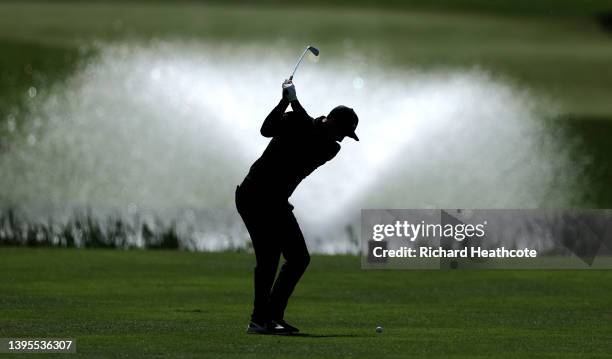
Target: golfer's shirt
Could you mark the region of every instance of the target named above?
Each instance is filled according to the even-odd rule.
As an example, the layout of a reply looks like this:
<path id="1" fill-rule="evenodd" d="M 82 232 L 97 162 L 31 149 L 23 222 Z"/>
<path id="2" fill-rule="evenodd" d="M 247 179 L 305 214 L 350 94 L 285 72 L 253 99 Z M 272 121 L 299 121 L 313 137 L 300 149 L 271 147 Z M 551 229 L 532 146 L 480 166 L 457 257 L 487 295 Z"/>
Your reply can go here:
<path id="1" fill-rule="evenodd" d="M 284 113 L 290 102 L 283 100 L 272 111 L 262 125 L 261 132 L 263 136 L 272 138 L 264 152 L 252 166 L 242 185 L 244 185 L 266 197 L 285 199 L 289 198 L 300 182 L 317 168 L 333 158 L 340 151 L 340 145 L 335 141 L 329 138 L 318 126 L 314 119 L 310 117 L 297 101 L 292 102 L 293 112 Z"/>

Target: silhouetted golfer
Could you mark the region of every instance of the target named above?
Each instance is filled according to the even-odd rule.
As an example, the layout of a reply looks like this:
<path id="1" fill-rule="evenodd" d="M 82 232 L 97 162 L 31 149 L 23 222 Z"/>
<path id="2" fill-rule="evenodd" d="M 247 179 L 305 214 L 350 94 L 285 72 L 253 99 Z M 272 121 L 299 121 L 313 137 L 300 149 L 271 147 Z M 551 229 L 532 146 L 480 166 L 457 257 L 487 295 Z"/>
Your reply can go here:
<path id="1" fill-rule="evenodd" d="M 280 102 L 266 118 L 261 128 L 261 135 L 272 138 L 262 155 L 251 167 L 249 173 L 236 191 L 236 205 L 250 235 L 256 258 L 256 266 L 254 272 L 255 292 L 254 307 L 247 333 L 272 334 L 284 334 L 297 333 L 298 329 L 284 321 L 284 312 L 290 296 L 309 263 L 310 257 L 305 241 L 288 199 L 302 180 L 320 166 L 334 157 L 340 150 L 339 142 L 348 136 L 358 141 L 355 131 L 359 119 L 352 109 L 344 106 L 334 108 L 327 117 L 311 118 L 297 100 L 294 85 L 288 80 L 283 83 L 283 96 Z M 281 253 L 285 261 L 275 282 L 276 274 Z M 293 111 L 284 113 L 290 103 Z"/>

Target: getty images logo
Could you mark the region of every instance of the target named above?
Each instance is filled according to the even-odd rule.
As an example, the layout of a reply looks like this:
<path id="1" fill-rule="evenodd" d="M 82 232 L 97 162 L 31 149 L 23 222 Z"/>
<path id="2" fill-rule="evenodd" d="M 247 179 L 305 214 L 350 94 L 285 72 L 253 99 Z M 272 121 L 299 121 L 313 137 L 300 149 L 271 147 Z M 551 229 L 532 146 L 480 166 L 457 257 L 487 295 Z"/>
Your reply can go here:
<path id="1" fill-rule="evenodd" d="M 487 236 L 487 221 L 482 218 L 468 223 L 456 217 L 445 210 L 373 210 L 364 212 L 366 217 L 362 217 L 366 226 L 364 230 L 370 232 L 363 238 L 367 238 L 367 263 L 386 263 L 387 258 L 374 255 L 378 252 L 403 248 L 413 251 L 423 246 L 440 246 L 446 248 L 454 247 L 452 243 L 465 243 L 469 239 L 472 244 L 474 239 L 479 242 Z M 464 210 L 455 210 L 461 217 L 465 217 Z"/>
<path id="2" fill-rule="evenodd" d="M 411 223 L 406 220 L 397 220 L 393 223 L 381 224 L 372 225 L 372 240 L 379 242 L 389 238 L 405 238 L 411 241 L 415 241 L 420 238 L 452 238 L 458 241 L 462 241 L 466 238 L 472 238 L 474 237 L 481 238 L 485 236 L 485 232 L 486 220 L 481 223 L 476 224 L 456 223 L 427 223 L 423 220 L 418 223 Z"/>

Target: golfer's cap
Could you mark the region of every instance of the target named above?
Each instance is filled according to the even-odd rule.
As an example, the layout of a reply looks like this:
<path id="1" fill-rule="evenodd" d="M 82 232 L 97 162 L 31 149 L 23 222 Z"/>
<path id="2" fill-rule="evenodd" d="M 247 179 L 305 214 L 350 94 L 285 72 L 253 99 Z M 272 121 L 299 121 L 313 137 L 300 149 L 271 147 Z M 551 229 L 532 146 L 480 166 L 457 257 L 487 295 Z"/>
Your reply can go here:
<path id="1" fill-rule="evenodd" d="M 359 139 L 355 132 L 359 121 L 358 117 L 353 109 L 342 105 L 336 107 L 329 113 L 328 118 L 330 118 L 334 121 L 337 121 L 338 126 L 343 132 L 343 134 L 359 142 Z"/>

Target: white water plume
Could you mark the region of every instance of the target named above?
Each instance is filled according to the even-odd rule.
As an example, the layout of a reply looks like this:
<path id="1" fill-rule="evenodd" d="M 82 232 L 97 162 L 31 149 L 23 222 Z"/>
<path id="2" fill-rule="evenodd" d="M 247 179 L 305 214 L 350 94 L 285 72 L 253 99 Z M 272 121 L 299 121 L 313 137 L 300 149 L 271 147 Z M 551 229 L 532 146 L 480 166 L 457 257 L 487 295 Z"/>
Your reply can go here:
<path id="1" fill-rule="evenodd" d="M 0 197 L 4 205 L 109 208 L 138 208 L 161 211 L 182 208 L 213 208 L 227 214 L 230 226 L 242 226 L 233 208 L 234 189 L 268 143 L 258 132 L 264 118 L 280 99 L 280 84 L 292 67 L 293 57 L 256 46 L 221 48 L 191 43 L 103 45 L 100 54 L 61 85 L 40 90 L 30 108 L 32 133 L 23 142 L 16 141 L 0 157 Z M 334 253 L 357 249 L 344 232 L 346 224 L 355 224 L 361 208 L 531 208 L 568 205 L 575 193 L 575 179 L 580 169 L 572 163 L 560 137 L 549 134 L 542 120 L 556 113 L 534 95 L 478 70 L 403 71 L 374 64 L 355 65 L 347 58 L 326 59 L 324 47 L 318 64 L 305 62 L 294 79 L 301 102 L 312 117 L 326 114 L 339 103 L 353 107 L 360 118 L 358 143 L 346 138 L 339 155 L 304 181 L 291 200 L 313 251 Z M 213 236 L 199 230 L 199 249 L 221 249 L 219 231 Z"/>

